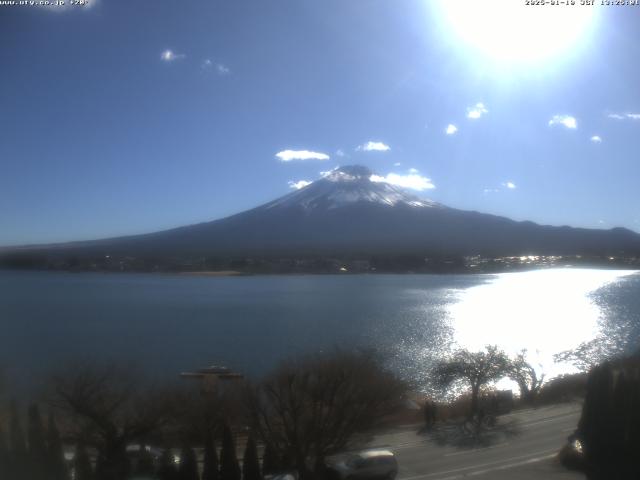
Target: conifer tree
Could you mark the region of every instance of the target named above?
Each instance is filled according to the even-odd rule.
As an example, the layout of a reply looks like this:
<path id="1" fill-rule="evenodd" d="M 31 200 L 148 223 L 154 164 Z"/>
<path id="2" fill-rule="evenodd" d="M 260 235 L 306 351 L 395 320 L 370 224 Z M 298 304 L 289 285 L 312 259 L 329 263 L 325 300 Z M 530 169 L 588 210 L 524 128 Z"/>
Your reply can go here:
<path id="1" fill-rule="evenodd" d="M 83 442 L 79 442 L 76 447 L 75 455 L 73 464 L 74 472 L 74 480 L 94 480 L 94 474 L 90 459 L 85 446 Z"/>
<path id="2" fill-rule="evenodd" d="M 241 480 L 241 473 L 239 464 L 237 458 L 235 444 L 230 427 L 225 424 L 223 431 L 223 440 L 222 444 L 221 457 L 220 480 Z"/>
<path id="3" fill-rule="evenodd" d="M 4 432 L 0 426 L 0 478 L 10 478 L 9 471 L 9 453 L 6 441 Z"/>
<path id="4" fill-rule="evenodd" d="M 106 463 L 104 455 L 100 452 L 98 452 L 95 465 L 94 476 L 97 480 L 103 480 L 107 478 L 106 467 Z"/>
<path id="5" fill-rule="evenodd" d="M 202 480 L 219 480 L 219 471 L 218 458 L 216 450 L 215 441 L 213 435 L 210 433 L 206 435 L 204 451 L 204 463 L 203 467 Z"/>
<path id="6" fill-rule="evenodd" d="M 638 436 L 640 432 L 640 414 L 637 407 L 640 396 L 640 356 L 613 362 L 608 361 L 592 369 L 588 377 L 587 389 L 577 433 L 577 437 L 581 443 L 586 462 L 587 478 L 594 480 L 625 479 L 640 479 L 640 462 L 637 454 L 640 443 Z"/>
<path id="7" fill-rule="evenodd" d="M 193 449 L 186 444 L 181 450 L 181 456 L 180 463 L 178 469 L 178 480 L 199 480 L 197 461 L 195 453 Z"/>
<path id="8" fill-rule="evenodd" d="M 30 473 L 33 480 L 47 479 L 48 468 L 47 461 L 47 448 L 45 438 L 45 433 L 39 409 L 37 405 L 33 404 L 28 408 L 28 460 L 30 467 Z"/>
<path id="9" fill-rule="evenodd" d="M 160 458 L 159 462 L 159 466 L 157 472 L 157 477 L 161 480 L 178 480 L 178 473 L 175 465 L 174 458 L 172 453 L 169 449 L 165 449 Z"/>
<path id="10" fill-rule="evenodd" d="M 267 443 L 264 450 L 263 459 L 262 469 L 263 475 L 272 475 L 277 473 L 281 470 L 280 467 L 280 463 L 277 452 L 271 443 Z"/>
<path id="11" fill-rule="evenodd" d="M 10 465 L 10 473 L 12 476 L 12 480 L 29 480 L 28 469 L 28 457 L 24 434 L 21 425 L 19 417 L 19 412 L 16 404 L 12 402 L 10 409 L 10 429 L 9 433 L 10 449 L 9 461 Z"/>
<path id="12" fill-rule="evenodd" d="M 250 434 L 248 438 L 244 453 L 243 464 L 243 480 L 261 480 L 262 478 L 260 471 L 260 468 L 256 444 L 252 435 Z"/>
<path id="13" fill-rule="evenodd" d="M 67 470 L 64 458 L 63 446 L 53 412 L 50 412 L 48 417 L 47 440 L 48 454 L 47 452 L 48 462 L 48 471 L 50 480 L 67 480 Z"/>
<path id="14" fill-rule="evenodd" d="M 154 472 L 154 460 L 150 452 L 145 445 L 141 445 L 141 447 L 136 467 L 135 472 L 137 476 L 148 477 L 152 476 Z"/>

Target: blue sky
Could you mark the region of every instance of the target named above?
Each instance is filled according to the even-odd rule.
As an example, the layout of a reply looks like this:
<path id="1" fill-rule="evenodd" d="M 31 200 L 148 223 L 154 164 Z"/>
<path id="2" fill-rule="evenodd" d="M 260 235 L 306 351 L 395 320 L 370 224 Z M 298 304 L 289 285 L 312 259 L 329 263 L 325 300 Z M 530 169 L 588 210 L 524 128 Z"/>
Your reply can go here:
<path id="1" fill-rule="evenodd" d="M 374 0 L 185 1 L 181 2 L 98 0 L 89 7 L 51 8 L 0 5 L 0 245 L 86 239 L 145 232 L 219 218 L 266 202 L 338 165 L 364 164 L 386 179 L 413 188 L 414 193 L 453 206 L 550 224 L 609 228 L 620 225 L 640 232 L 640 161 L 640 114 L 639 63 L 640 7 L 597 7 L 588 23 L 568 42 L 564 36 L 571 20 L 553 30 L 554 7 L 545 7 L 543 26 L 523 39 L 516 21 L 490 5 L 473 19 L 477 32 L 466 32 L 436 1 Z M 506 25 L 515 25 L 487 49 L 479 48 L 488 34 Z M 542 58 L 518 58 L 532 44 L 549 49 Z M 496 46 L 521 45 L 510 58 Z"/>

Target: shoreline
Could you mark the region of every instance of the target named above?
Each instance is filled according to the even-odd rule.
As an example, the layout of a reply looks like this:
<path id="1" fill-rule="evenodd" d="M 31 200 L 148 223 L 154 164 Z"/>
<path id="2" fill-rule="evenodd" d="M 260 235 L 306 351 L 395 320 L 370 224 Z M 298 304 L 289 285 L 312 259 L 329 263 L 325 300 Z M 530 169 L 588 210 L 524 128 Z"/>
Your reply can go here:
<path id="1" fill-rule="evenodd" d="M 192 276 L 199 277 L 197 276 L 206 277 L 222 277 L 245 276 L 251 275 L 251 274 L 239 271 L 231 270 L 222 270 L 218 271 L 188 271 L 176 272 L 177 275 Z M 157 272 L 160 273 L 165 273 L 172 274 L 171 272 Z M 121 272 L 124 273 L 130 273 L 128 272 Z M 143 271 L 139 273 L 144 273 Z"/>
<path id="2" fill-rule="evenodd" d="M 433 270 L 361 270 L 351 271 L 347 270 L 325 271 L 302 270 L 282 271 L 273 270 L 255 271 L 225 270 L 166 270 L 148 271 L 144 270 L 88 269 L 23 268 L 0 268 L 0 272 L 15 273 L 19 272 L 46 273 L 60 273 L 83 274 L 91 273 L 112 274 L 140 274 L 197 277 L 237 277 L 260 276 L 345 276 L 370 275 L 496 275 L 558 269 L 593 270 L 616 270 L 627 271 L 631 273 L 640 273 L 640 265 L 621 264 L 617 263 L 607 264 L 598 263 L 594 264 L 582 264 L 569 263 L 565 264 L 542 264 L 512 265 L 505 268 Z"/>

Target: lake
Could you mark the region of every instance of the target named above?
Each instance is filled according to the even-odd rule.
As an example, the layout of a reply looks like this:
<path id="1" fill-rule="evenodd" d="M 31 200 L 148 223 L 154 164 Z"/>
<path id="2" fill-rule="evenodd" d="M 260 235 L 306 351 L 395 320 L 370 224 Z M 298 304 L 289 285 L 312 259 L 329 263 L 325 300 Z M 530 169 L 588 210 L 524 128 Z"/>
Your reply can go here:
<path id="1" fill-rule="evenodd" d="M 613 342 L 621 349 L 637 348 L 640 335 L 640 274 L 632 271 L 561 268 L 491 275 L 325 275 L 220 277 L 148 274 L 119 274 L 0 271 L 0 364 L 15 382 L 27 384 L 71 363 L 96 359 L 132 363 L 152 376 L 175 378 L 179 372 L 212 364 L 224 364 L 255 377 L 267 372 L 280 360 L 293 354 L 330 349 L 336 345 L 374 347 L 386 354 L 392 366 L 408 377 L 419 378 L 430 361 L 455 346 L 481 348 L 487 344 L 497 344 L 511 353 L 527 347 L 531 361 L 549 376 L 575 370 L 571 364 L 554 362 L 553 355 L 597 338 Z"/>

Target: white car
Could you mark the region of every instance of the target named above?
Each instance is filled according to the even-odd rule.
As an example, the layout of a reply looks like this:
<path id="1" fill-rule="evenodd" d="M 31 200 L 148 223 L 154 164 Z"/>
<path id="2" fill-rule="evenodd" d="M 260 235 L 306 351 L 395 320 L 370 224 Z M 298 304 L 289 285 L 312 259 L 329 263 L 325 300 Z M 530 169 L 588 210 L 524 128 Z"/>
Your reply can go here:
<path id="1" fill-rule="evenodd" d="M 394 480 L 398 471 L 398 465 L 394 453 L 388 450 L 376 449 L 331 456 L 326 459 L 326 465 L 329 470 L 335 474 L 337 479 L 342 480 L 367 480 L 371 479 L 386 480 Z"/>

